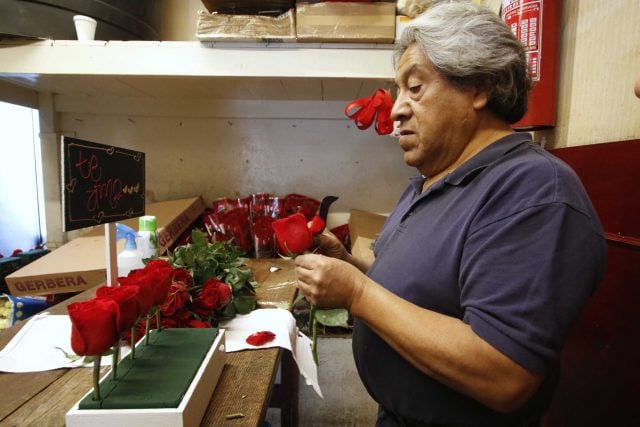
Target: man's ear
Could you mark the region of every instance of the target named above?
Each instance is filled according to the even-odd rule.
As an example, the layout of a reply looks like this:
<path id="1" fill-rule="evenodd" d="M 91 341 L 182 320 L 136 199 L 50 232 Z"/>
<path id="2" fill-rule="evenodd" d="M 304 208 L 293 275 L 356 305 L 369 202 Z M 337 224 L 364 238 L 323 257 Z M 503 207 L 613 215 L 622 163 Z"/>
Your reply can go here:
<path id="1" fill-rule="evenodd" d="M 473 100 L 472 105 L 476 110 L 480 110 L 487 106 L 489 96 L 489 92 L 487 88 L 483 86 L 478 86 L 473 89 Z"/>

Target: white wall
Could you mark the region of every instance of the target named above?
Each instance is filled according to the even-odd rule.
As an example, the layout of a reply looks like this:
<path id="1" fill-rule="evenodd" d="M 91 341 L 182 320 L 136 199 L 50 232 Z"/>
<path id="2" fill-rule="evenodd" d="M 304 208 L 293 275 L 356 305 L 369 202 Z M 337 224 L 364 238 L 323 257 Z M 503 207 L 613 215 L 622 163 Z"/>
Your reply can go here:
<path id="1" fill-rule="evenodd" d="M 203 118 L 62 113 L 60 125 L 62 130 L 79 138 L 146 152 L 146 182 L 149 201 L 172 199 L 202 194 L 206 202 L 222 197 L 242 197 L 255 192 L 269 192 L 283 196 L 294 191 L 319 199 L 326 195 L 334 195 L 340 198 L 332 207 L 333 212 L 347 212 L 353 208 L 379 212 L 390 212 L 408 179 L 415 171 L 404 164 L 401 151 L 393 137 L 378 136 L 372 128 L 365 131 L 358 130 L 348 119 L 281 119 Z"/>

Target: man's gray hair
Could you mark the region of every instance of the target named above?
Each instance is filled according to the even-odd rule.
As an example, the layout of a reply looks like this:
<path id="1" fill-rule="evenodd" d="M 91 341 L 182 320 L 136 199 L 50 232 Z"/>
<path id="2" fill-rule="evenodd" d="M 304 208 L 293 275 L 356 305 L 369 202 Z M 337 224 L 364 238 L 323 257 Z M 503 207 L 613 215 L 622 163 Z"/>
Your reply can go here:
<path id="1" fill-rule="evenodd" d="M 488 91 L 488 108 L 509 123 L 514 123 L 521 119 L 526 112 L 529 94 L 532 84 L 529 74 L 524 48 L 501 18 L 491 10 L 468 1 L 442 1 L 437 3 L 411 22 L 401 35 L 399 46 L 394 58 L 396 67 L 401 56 L 410 45 L 417 43 L 436 70 L 444 76 L 454 85 L 484 88 Z"/>

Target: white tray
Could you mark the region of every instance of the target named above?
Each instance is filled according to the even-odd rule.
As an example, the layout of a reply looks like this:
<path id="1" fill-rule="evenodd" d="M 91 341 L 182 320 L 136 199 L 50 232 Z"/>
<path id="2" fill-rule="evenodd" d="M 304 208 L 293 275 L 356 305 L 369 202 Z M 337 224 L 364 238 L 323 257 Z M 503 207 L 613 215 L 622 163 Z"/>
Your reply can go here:
<path id="1" fill-rule="evenodd" d="M 216 338 L 185 394 L 178 408 L 128 409 L 77 409 L 81 399 L 66 413 L 66 427 L 137 427 L 146 425 L 156 427 L 182 427 L 199 426 L 218 381 L 226 360 L 225 345 L 225 331 L 221 328 Z"/>

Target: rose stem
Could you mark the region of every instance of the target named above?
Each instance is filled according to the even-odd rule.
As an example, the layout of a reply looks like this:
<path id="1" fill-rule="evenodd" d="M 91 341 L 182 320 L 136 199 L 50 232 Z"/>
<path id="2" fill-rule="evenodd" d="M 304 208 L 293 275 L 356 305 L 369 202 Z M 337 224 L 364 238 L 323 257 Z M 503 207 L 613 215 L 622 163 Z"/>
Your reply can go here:
<path id="1" fill-rule="evenodd" d="M 150 325 L 151 317 L 150 312 L 148 312 L 146 317 L 145 334 L 145 346 L 149 345 L 149 339 Z"/>
<path id="2" fill-rule="evenodd" d="M 112 357 L 112 379 L 115 381 L 117 378 L 117 368 L 119 359 L 120 349 L 120 343 L 119 338 L 114 345 Z"/>
<path id="3" fill-rule="evenodd" d="M 136 340 L 136 336 L 137 322 L 132 326 L 131 331 L 131 351 L 130 356 L 132 360 L 135 358 Z"/>
<path id="4" fill-rule="evenodd" d="M 315 316 L 316 308 L 313 304 L 310 311 L 310 318 L 312 330 L 312 354 L 314 362 L 318 365 L 317 346 L 317 324 Z"/>
<path id="5" fill-rule="evenodd" d="M 101 359 L 102 355 L 98 355 L 94 357 L 93 376 L 93 400 L 99 400 L 101 399 L 99 386 L 100 387 L 99 381 L 100 371 Z"/>

